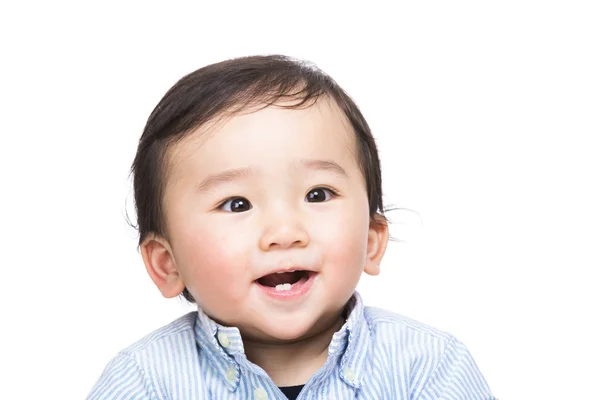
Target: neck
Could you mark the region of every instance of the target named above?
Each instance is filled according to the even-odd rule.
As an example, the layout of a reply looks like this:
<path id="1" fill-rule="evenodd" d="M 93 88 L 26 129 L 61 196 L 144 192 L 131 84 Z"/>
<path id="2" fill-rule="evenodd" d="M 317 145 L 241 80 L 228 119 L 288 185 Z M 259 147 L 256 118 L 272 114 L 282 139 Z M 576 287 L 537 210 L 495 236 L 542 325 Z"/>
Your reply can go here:
<path id="1" fill-rule="evenodd" d="M 280 387 L 301 385 L 305 384 L 314 373 L 323 366 L 327 359 L 329 345 L 334 334 L 343 326 L 344 320 L 340 315 L 327 328 L 312 335 L 293 342 L 279 343 L 258 342 L 251 339 L 244 339 L 245 352 L 248 359 L 255 364 L 263 368 L 276 385 Z"/>

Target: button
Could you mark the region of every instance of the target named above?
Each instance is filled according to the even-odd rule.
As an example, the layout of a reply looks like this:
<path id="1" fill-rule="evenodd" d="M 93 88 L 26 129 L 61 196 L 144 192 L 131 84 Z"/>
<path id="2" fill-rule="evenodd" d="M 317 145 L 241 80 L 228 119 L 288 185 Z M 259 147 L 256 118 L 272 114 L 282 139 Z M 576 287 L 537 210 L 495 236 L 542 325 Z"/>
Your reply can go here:
<path id="1" fill-rule="evenodd" d="M 223 347 L 228 348 L 230 345 L 230 341 L 227 335 L 221 332 L 219 332 L 217 336 L 219 342 Z"/>
<path id="2" fill-rule="evenodd" d="M 258 387 L 260 388 L 255 389 L 254 394 L 254 400 L 268 400 L 268 396 L 266 391 L 262 387 Z"/>
<path id="3" fill-rule="evenodd" d="M 346 367 L 347 368 L 344 368 L 343 374 L 346 380 L 350 381 L 348 382 L 353 382 L 355 378 L 355 373 L 351 369 Z"/>
<path id="4" fill-rule="evenodd" d="M 230 366 L 228 370 L 227 371 L 226 376 L 229 381 L 233 383 L 235 381 L 236 377 L 236 370 L 234 366 Z"/>

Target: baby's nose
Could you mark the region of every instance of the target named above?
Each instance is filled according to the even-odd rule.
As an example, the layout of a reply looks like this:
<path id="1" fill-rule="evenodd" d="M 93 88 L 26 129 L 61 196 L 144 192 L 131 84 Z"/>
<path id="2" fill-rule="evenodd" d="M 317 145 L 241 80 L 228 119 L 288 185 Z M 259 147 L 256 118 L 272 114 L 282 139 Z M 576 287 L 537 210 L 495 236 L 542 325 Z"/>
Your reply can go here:
<path id="1" fill-rule="evenodd" d="M 280 248 L 304 247 L 308 245 L 309 241 L 309 236 L 305 229 L 298 223 L 288 222 L 284 222 L 280 223 L 274 224 L 265 230 L 261 236 L 259 246 L 264 251 Z"/>

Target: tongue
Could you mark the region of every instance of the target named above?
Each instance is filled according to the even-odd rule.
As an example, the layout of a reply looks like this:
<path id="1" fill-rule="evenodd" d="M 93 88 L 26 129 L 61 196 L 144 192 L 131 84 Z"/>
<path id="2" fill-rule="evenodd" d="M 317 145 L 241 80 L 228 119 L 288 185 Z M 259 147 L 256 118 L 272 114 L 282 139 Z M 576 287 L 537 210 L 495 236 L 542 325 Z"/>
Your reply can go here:
<path id="1" fill-rule="evenodd" d="M 303 272 L 301 271 L 295 271 L 297 272 L 274 273 L 263 277 L 258 280 L 258 283 L 264 286 L 276 287 L 277 285 L 289 283 L 291 284 L 295 283 L 302 278 Z"/>

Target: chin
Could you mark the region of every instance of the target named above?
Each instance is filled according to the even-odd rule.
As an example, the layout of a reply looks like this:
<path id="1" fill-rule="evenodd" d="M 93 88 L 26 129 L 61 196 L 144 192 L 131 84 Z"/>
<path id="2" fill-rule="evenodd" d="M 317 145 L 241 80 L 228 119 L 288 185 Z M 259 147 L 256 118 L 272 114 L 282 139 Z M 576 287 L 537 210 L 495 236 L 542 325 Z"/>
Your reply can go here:
<path id="1" fill-rule="evenodd" d="M 274 318 L 266 321 L 261 330 L 265 335 L 279 341 L 294 341 L 302 338 L 311 333 L 317 322 L 310 319 L 303 319 L 301 315 L 298 312 L 295 319 L 293 315 L 288 318 Z"/>
<path id="2" fill-rule="evenodd" d="M 269 336 L 276 340 L 281 341 L 294 341 L 302 338 L 311 330 L 312 326 L 297 324 L 287 324 L 284 326 L 270 326 L 263 331 L 265 333 Z"/>

